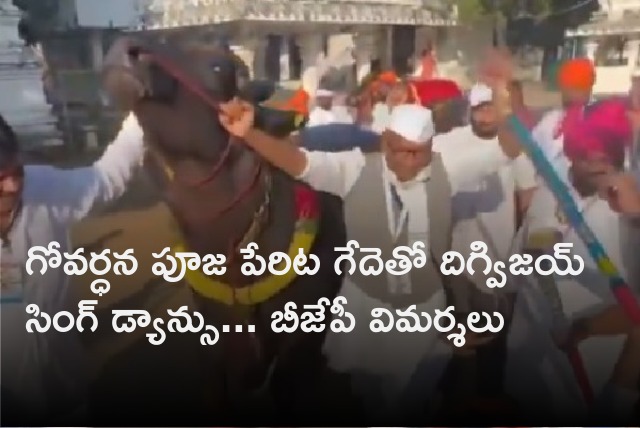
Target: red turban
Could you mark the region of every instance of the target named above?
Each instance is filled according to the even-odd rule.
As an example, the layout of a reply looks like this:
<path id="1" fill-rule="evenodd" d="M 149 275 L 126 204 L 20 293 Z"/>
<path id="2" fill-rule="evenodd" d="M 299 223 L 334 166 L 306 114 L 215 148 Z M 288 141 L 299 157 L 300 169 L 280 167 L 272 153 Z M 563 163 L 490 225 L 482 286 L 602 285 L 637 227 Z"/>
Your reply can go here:
<path id="1" fill-rule="evenodd" d="M 438 103 L 462 97 L 463 95 L 461 90 L 457 84 L 451 80 L 437 79 L 429 79 L 431 80 L 413 81 L 409 83 L 415 89 L 414 93 L 418 98 L 420 102 L 423 106 L 428 107 Z"/>
<path id="2" fill-rule="evenodd" d="M 594 65 L 591 60 L 584 58 L 577 58 L 568 61 L 562 64 L 559 69 L 557 78 L 558 80 L 558 85 L 561 90 L 569 89 L 572 90 L 591 91 L 596 78 Z"/>
<path id="3" fill-rule="evenodd" d="M 576 159 L 583 158 L 590 154 L 597 153 L 605 154 L 613 162 L 624 159 L 626 146 L 631 143 L 632 131 L 632 126 L 627 114 L 627 107 L 624 101 L 619 99 L 608 100 L 586 107 L 573 107 L 568 111 L 564 124 L 564 152 L 569 159 Z"/>

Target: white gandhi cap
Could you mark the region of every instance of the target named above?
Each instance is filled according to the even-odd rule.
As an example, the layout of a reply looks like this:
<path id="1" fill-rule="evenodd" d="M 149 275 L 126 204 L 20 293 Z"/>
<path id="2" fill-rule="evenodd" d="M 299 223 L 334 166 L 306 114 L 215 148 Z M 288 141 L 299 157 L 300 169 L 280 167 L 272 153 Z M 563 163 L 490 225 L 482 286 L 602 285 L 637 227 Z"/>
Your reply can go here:
<path id="1" fill-rule="evenodd" d="M 403 137 L 410 142 L 421 144 L 427 143 L 431 140 L 435 133 L 435 129 L 431 111 L 424 107 L 414 104 L 405 104 L 394 107 L 391 113 L 388 129 Z"/>
<path id="2" fill-rule="evenodd" d="M 469 102 L 470 107 L 474 108 L 482 104 L 487 103 L 492 101 L 493 97 L 492 89 L 488 86 L 481 83 L 476 83 L 471 89 L 468 96 Z"/>
<path id="3" fill-rule="evenodd" d="M 318 97 L 331 97 L 335 94 L 332 91 L 324 89 L 319 89 L 315 92 L 315 96 Z"/>

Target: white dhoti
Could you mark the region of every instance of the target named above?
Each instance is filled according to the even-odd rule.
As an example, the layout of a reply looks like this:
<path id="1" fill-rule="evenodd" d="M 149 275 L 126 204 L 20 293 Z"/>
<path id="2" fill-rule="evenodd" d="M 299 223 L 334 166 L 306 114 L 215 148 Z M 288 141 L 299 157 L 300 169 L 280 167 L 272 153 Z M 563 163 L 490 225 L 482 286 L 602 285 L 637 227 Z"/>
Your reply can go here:
<path id="1" fill-rule="evenodd" d="M 356 327 L 350 334 L 329 332 L 324 345 L 324 351 L 332 368 L 340 372 L 348 372 L 354 375 L 354 388 L 370 407 L 382 412 L 395 405 L 411 382 L 415 381 L 412 377 L 420 365 L 420 391 L 425 399 L 434 392 L 451 356 L 451 348 L 438 337 L 439 333 L 432 327 L 427 333 L 400 333 L 394 329 L 388 333 L 375 333 L 370 330 L 370 323 L 373 319 L 371 312 L 374 308 L 384 308 L 395 314 L 394 309 L 389 305 L 367 295 L 347 277 L 340 294 L 346 298 L 348 303 L 344 308 L 356 318 Z M 445 296 L 443 291 L 439 291 L 427 302 L 417 306 L 416 313 L 426 312 L 433 318 L 436 309 L 446 309 Z"/>
<path id="2" fill-rule="evenodd" d="M 552 316 L 550 303 L 534 284 L 520 290 L 510 334 L 510 352 L 507 366 L 506 381 L 507 392 L 518 401 L 525 410 L 530 412 L 533 418 L 543 407 L 550 415 L 577 418 L 587 418 L 593 409 L 589 409 L 580 388 L 567 354 L 560 350 L 552 338 L 552 332 L 559 327 L 551 325 Z M 624 336 L 590 338 L 582 343 L 578 349 L 584 364 L 592 390 L 597 399 L 609 389 L 607 384 L 624 342 Z M 588 313 L 594 313 L 611 304 L 610 300 L 606 303 L 601 298 L 571 278 L 563 278 L 557 281 L 558 290 L 565 306 L 565 312 L 571 320 L 579 318 Z"/>

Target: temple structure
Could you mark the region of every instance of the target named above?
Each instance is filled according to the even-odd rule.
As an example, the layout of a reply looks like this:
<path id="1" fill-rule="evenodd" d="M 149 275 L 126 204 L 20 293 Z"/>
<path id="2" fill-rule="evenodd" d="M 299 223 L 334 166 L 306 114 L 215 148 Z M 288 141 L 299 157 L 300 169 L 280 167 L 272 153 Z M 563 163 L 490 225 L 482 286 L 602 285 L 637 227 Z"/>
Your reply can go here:
<path id="1" fill-rule="evenodd" d="M 618 94 L 627 92 L 630 85 L 630 77 L 633 70 L 640 67 L 640 0 L 600 0 L 600 10 L 589 23 L 567 32 L 567 43 L 563 52 L 565 57 L 587 56 L 595 62 L 597 69 L 597 79 L 594 90 L 595 94 Z"/>
<path id="2" fill-rule="evenodd" d="M 58 145 L 62 144 L 56 125 L 58 121 L 53 114 L 45 96 L 42 77 L 43 65 L 33 50 L 24 47 L 24 43 L 20 38 L 18 32 L 18 23 L 21 17 L 21 12 L 13 5 L 11 0 L 0 0 L 0 112 L 18 135 L 25 146 L 30 147 L 37 146 Z"/>
<path id="3" fill-rule="evenodd" d="M 358 78 L 365 76 L 374 67 L 392 68 L 402 73 L 410 71 L 411 61 L 430 42 L 434 42 L 440 30 L 457 25 L 450 6 L 438 0 L 230 0 L 151 0 L 140 24 L 140 30 L 160 32 L 189 32 L 190 37 L 199 32 L 203 38 L 212 33 L 228 35 L 235 50 L 251 68 L 254 77 L 263 77 L 281 81 L 301 81 L 305 89 L 312 91 L 317 87 L 320 76 L 328 66 L 354 67 Z"/>

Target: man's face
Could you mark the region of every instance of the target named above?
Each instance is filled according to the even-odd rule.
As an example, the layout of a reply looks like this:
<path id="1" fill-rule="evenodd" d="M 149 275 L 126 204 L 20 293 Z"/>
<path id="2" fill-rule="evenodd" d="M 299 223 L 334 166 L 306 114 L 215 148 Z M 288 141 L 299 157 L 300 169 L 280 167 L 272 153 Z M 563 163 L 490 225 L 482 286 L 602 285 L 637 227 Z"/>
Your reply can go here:
<path id="1" fill-rule="evenodd" d="M 16 208 L 21 197 L 23 185 L 23 176 L 24 172 L 22 164 L 17 161 L 15 161 L 2 170 L 0 172 L 0 219 L 11 216 Z"/>
<path id="2" fill-rule="evenodd" d="M 431 146 L 431 141 L 427 144 L 420 144 L 409 141 L 392 131 L 386 131 L 382 137 L 382 145 L 386 161 L 388 167 L 395 175 L 400 182 L 405 182 L 414 179 L 418 173 L 430 164 L 432 155 Z"/>
<path id="3" fill-rule="evenodd" d="M 497 135 L 498 127 L 498 114 L 492 103 L 484 103 L 471 109 L 471 125 L 473 130 L 476 135 L 482 138 L 492 138 Z"/>
<path id="4" fill-rule="evenodd" d="M 565 108 L 578 104 L 584 104 L 588 103 L 591 97 L 591 93 L 592 92 L 578 89 L 571 89 L 567 88 L 567 89 L 562 90 L 562 103 Z"/>
<path id="5" fill-rule="evenodd" d="M 606 155 L 598 153 L 594 153 L 586 157 L 572 160 L 570 171 L 571 180 L 574 187 L 580 196 L 585 197 L 593 196 L 607 184 L 606 177 L 617 171 L 616 167 Z"/>

